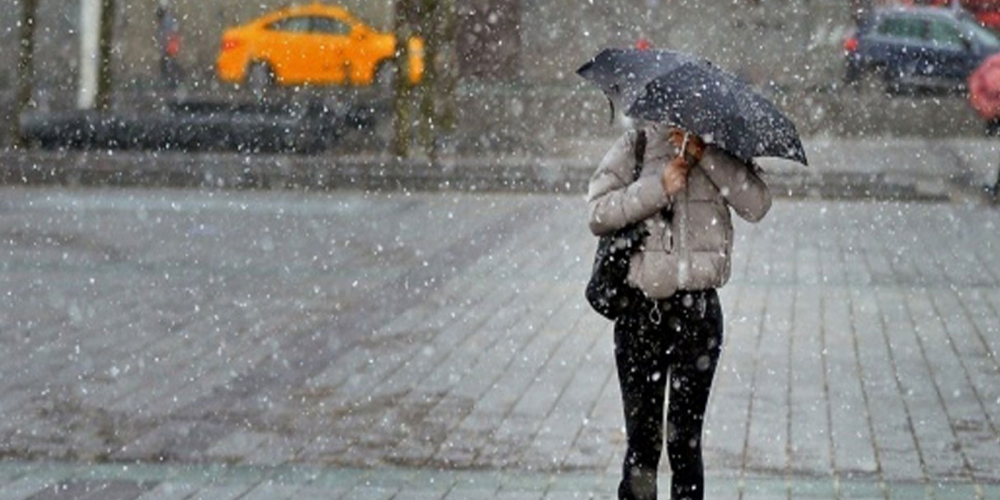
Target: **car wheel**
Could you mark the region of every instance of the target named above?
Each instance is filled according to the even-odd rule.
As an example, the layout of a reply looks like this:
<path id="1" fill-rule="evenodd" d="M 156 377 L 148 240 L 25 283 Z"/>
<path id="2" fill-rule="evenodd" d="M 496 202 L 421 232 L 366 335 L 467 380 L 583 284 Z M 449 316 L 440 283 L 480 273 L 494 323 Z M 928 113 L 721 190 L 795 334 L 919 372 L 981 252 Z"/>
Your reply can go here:
<path id="1" fill-rule="evenodd" d="M 377 64 L 378 65 L 375 72 L 374 83 L 378 89 L 387 91 L 392 89 L 394 79 L 396 75 L 396 69 L 391 59 L 386 59 Z"/>
<path id="2" fill-rule="evenodd" d="M 848 86 L 856 86 L 859 84 L 864 72 L 865 68 L 864 64 L 861 61 L 854 58 L 845 58 L 843 68 L 844 68 L 843 79 L 844 84 Z"/>
<path id="3" fill-rule="evenodd" d="M 903 77 L 901 70 L 888 68 L 883 68 L 881 73 L 884 91 L 889 96 L 901 94 L 903 89 L 902 77 Z"/>
<path id="4" fill-rule="evenodd" d="M 884 75 L 883 68 L 876 66 L 869 67 L 858 67 L 854 68 L 848 67 L 845 73 L 844 80 L 848 88 L 851 88 L 860 93 L 880 92 L 884 84 Z"/>
<path id="5" fill-rule="evenodd" d="M 246 84 L 249 89 L 256 93 L 263 92 L 274 86 L 275 82 L 275 77 L 273 71 L 267 63 L 257 62 L 250 65 L 247 70 Z"/>
<path id="6" fill-rule="evenodd" d="M 847 68 L 844 75 L 843 82 L 846 86 L 853 87 L 857 86 L 861 77 L 861 73 L 859 70 L 852 68 Z"/>

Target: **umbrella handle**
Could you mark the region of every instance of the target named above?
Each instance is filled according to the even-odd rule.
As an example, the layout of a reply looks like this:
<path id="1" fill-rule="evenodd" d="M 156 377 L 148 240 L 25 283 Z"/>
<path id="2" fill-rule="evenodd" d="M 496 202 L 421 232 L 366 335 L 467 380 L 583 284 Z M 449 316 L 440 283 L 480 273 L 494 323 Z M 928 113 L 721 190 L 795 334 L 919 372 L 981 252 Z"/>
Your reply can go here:
<path id="1" fill-rule="evenodd" d="M 687 148 L 690 138 L 690 133 L 685 130 L 684 136 L 680 150 L 680 156 L 684 162 L 689 168 L 694 167 L 697 162 L 698 161 L 692 162 L 689 160 L 689 156 L 687 152 Z"/>

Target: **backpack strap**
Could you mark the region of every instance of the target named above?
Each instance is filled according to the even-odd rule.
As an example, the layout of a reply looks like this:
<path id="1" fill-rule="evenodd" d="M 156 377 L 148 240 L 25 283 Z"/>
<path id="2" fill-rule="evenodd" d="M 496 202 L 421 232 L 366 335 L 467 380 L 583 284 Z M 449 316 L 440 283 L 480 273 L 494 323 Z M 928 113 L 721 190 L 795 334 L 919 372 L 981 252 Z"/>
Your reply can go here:
<path id="1" fill-rule="evenodd" d="M 646 131 L 643 129 L 639 129 L 635 140 L 634 149 L 635 162 L 633 176 L 633 181 L 639 180 L 644 164 L 644 159 L 647 140 Z"/>

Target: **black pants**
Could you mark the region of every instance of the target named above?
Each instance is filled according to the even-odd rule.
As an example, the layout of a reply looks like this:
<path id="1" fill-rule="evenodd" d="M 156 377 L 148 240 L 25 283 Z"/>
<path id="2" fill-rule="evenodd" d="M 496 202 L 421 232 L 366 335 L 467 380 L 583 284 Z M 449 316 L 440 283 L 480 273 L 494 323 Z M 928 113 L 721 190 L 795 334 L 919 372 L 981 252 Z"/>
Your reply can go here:
<path id="1" fill-rule="evenodd" d="M 623 402 L 627 436 L 627 447 L 618 499 L 655 499 L 657 471 L 663 444 L 663 414 L 667 379 L 670 385 L 666 432 L 668 456 L 672 472 L 671 498 L 699 500 L 704 497 L 704 473 L 701 448 L 702 425 L 714 374 L 721 351 L 723 324 L 721 308 L 716 290 L 679 292 L 671 298 L 657 301 L 646 300 L 638 303 L 615 321 L 615 355 Z"/>

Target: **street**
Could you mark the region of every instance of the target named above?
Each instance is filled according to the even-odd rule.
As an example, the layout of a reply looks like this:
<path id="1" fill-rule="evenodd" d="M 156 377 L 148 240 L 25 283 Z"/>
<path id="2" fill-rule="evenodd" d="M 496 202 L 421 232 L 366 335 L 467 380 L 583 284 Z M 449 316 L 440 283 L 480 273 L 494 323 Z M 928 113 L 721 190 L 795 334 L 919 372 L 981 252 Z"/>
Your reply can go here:
<path id="1" fill-rule="evenodd" d="M 433 193 L 24 188 L 0 188 L 0 499 L 87 498 L 449 498 L 609 498 L 615 488 L 625 439 L 609 323 L 590 310 L 582 297 L 596 240 L 588 233 L 583 195 Z M 705 443 L 708 494 L 720 498 L 1000 498 L 1000 265 L 1000 211 L 982 204 L 780 199 L 759 225 L 737 222 L 732 279 L 721 293 L 726 321 L 725 348 L 707 416 Z M 662 482 L 670 477 L 664 457 Z"/>

